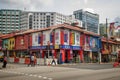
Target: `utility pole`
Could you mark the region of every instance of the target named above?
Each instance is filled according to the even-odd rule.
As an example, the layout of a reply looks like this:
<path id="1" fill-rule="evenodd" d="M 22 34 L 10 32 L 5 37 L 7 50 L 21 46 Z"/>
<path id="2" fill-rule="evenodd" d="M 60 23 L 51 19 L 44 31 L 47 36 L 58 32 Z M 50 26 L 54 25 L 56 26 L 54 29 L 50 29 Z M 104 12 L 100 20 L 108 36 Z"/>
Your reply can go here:
<path id="1" fill-rule="evenodd" d="M 108 26 L 108 21 L 106 17 L 106 37 L 107 43 L 106 41 L 107 47 L 106 47 L 108 50 L 108 30 L 107 32 Z"/>

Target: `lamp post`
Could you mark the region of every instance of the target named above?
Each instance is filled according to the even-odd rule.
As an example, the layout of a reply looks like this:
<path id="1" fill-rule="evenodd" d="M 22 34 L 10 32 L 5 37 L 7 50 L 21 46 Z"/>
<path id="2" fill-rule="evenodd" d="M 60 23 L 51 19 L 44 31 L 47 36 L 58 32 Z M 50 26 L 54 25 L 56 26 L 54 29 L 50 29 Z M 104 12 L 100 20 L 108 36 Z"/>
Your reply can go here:
<path id="1" fill-rule="evenodd" d="M 49 57 L 49 52 L 50 46 L 50 42 L 49 41 L 47 42 L 48 48 L 48 59 Z"/>

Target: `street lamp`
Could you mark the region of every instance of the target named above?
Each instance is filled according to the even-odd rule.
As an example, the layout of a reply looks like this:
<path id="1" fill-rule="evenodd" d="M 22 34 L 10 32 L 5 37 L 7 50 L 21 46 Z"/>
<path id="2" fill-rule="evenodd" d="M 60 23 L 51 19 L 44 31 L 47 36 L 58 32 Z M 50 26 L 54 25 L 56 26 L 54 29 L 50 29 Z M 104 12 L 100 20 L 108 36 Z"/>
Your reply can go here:
<path id="1" fill-rule="evenodd" d="M 50 45 L 50 41 L 47 42 L 48 48 L 47 46 L 48 50 L 48 59 L 49 57 L 49 53 Z"/>

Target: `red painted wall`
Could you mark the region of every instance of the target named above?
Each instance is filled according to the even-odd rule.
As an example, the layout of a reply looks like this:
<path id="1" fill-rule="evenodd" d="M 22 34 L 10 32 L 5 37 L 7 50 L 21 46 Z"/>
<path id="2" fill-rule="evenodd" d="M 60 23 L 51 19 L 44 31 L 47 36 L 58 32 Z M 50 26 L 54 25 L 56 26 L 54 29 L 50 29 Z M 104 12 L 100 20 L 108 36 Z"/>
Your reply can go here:
<path id="1" fill-rule="evenodd" d="M 61 30 L 60 35 L 60 41 L 61 43 L 59 44 L 64 45 L 64 30 Z"/>
<path id="2" fill-rule="evenodd" d="M 81 45 L 83 49 L 83 47 L 85 43 L 84 44 L 85 40 L 84 42 L 85 38 L 84 40 L 85 36 L 84 34 L 80 34 L 80 47 Z"/>
<path id="3" fill-rule="evenodd" d="M 28 49 L 28 40 L 29 41 L 31 41 L 28 35 L 24 34 L 26 35 L 22 35 L 16 36 L 16 42 L 15 40 L 16 44 L 15 49 Z M 29 42 L 30 45 L 31 42 Z"/>

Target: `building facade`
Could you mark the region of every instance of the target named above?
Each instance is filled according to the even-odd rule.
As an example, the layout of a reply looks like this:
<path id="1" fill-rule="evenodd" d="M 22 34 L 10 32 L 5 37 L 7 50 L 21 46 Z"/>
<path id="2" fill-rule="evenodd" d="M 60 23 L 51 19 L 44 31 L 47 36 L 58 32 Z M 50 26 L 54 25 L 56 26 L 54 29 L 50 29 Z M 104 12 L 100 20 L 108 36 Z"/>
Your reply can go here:
<path id="1" fill-rule="evenodd" d="M 67 23 L 72 24 L 70 23 L 75 23 L 75 22 L 79 23 L 79 26 L 83 26 L 81 25 L 82 23 L 80 20 L 76 19 L 75 19 L 74 15 L 64 15 L 60 13 L 54 12 L 34 12 L 18 10 L 2 9 L 0 11 L 0 33 L 4 34 L 13 32 L 17 30 L 22 30 L 35 29 L 46 28 L 50 26 L 60 24 Z"/>
<path id="2" fill-rule="evenodd" d="M 81 24 L 83 23 L 79 20 L 75 19 L 74 15 L 69 15 L 71 16 L 64 15 L 60 13 L 54 12 L 32 12 L 22 11 L 21 20 L 21 28 L 22 30 L 31 29 L 35 29 L 46 28 L 50 26 L 60 24 L 67 23 L 72 24 L 70 23 L 75 23 L 75 22 L 79 23 L 79 26 L 83 26 Z"/>
<path id="3" fill-rule="evenodd" d="M 78 19 L 82 21 L 82 26 L 88 31 L 89 31 L 99 34 L 99 15 L 95 13 L 94 13 L 81 9 L 82 10 L 77 10 L 72 13 L 74 14 L 76 19 Z"/>
<path id="4" fill-rule="evenodd" d="M 91 54 L 92 56 L 90 61 L 91 63 L 91 60 L 95 60 L 97 62 L 98 55 L 98 51 L 97 51 L 99 47 L 98 48 L 99 42 L 98 44 L 99 38 L 98 40 L 99 36 L 92 33 L 92 34 L 88 32 L 84 32 L 84 30 L 79 27 L 73 26 L 66 24 L 62 24 L 60 25 L 56 25 L 58 26 L 51 27 L 44 29 L 30 31 L 30 30 L 22 32 L 14 33 L 14 35 L 12 35 L 8 34 L 7 37 L 4 37 L 2 38 L 3 42 L 3 49 L 5 48 L 4 52 L 6 51 L 9 57 L 11 62 L 15 62 L 28 63 L 27 61 L 29 61 L 27 55 L 28 57 L 30 53 L 35 54 L 37 58 L 37 64 L 40 64 L 40 60 L 41 62 L 42 60 L 41 64 L 42 63 L 48 64 L 51 63 L 53 56 L 55 59 L 57 61 L 55 62 L 60 64 L 74 62 L 72 63 L 89 62 L 86 58 L 90 58 Z M 88 53 L 88 54 L 86 53 L 87 51 Z M 89 46 L 89 50 L 88 48 Z"/>
<path id="5" fill-rule="evenodd" d="M 4 34 L 13 32 L 17 30 L 20 30 L 20 17 L 21 11 L 19 10 L 13 10 L 1 9 L 0 12 L 0 33 Z"/>

